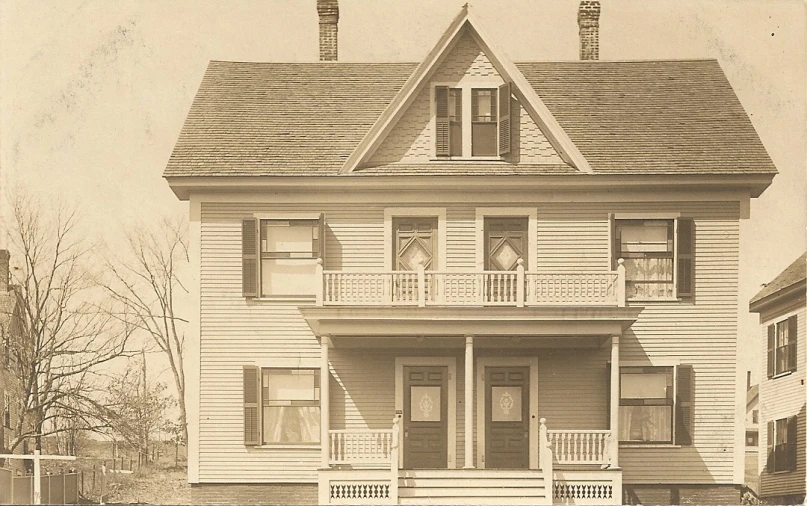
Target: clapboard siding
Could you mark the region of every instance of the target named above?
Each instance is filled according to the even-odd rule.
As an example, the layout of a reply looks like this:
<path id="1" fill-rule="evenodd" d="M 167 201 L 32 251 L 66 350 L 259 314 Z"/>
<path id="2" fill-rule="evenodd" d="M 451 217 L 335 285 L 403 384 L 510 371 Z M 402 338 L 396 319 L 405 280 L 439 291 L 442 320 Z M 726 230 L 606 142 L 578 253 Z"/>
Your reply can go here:
<path id="1" fill-rule="evenodd" d="M 610 269 L 609 213 L 674 212 L 695 219 L 695 298 L 689 301 L 630 303 L 645 307 L 639 319 L 621 340 L 621 360 L 672 360 L 695 366 L 695 446 L 680 448 L 623 448 L 619 456 L 626 483 L 733 482 L 735 431 L 734 427 L 738 297 L 739 211 L 738 203 L 545 203 L 518 203 L 519 207 L 537 208 L 538 262 L 534 269 L 543 272 L 590 272 Z M 294 302 L 245 301 L 241 295 L 240 218 L 256 212 L 324 212 L 326 217 L 326 269 L 383 270 L 384 246 L 383 202 L 343 205 L 311 203 L 307 205 L 208 203 L 202 204 L 201 309 L 200 481 L 313 481 L 319 461 L 319 449 L 247 450 L 242 443 L 241 369 L 244 364 L 270 361 L 274 358 L 319 358 L 319 345 Z M 585 353 L 541 350 L 539 401 L 552 428 L 601 428 L 606 421 L 602 373 L 608 349 Z M 378 360 L 356 360 L 355 351 L 332 350 L 334 374 L 331 403 L 335 426 L 387 428 L 394 399 L 394 353 L 367 351 Z M 426 207 L 446 207 L 446 268 L 451 270 L 476 268 L 475 206 L 426 201 L 417 204 Z M 458 466 L 463 462 L 462 356 L 458 354 Z M 581 411 L 577 398 L 585 399 L 585 409 Z M 334 397 L 342 388 L 343 404 Z"/>
<path id="2" fill-rule="evenodd" d="M 758 345 L 760 361 L 760 369 L 763 375 L 760 385 L 759 461 L 760 477 L 760 496 L 765 497 L 805 493 L 805 465 L 807 458 L 805 451 L 805 387 L 803 383 L 806 377 L 807 361 L 804 350 L 807 345 L 807 311 L 802 303 L 799 309 L 765 315 L 766 320 L 762 320 L 758 337 Z M 793 314 L 797 314 L 798 342 L 797 366 L 795 372 L 789 375 L 771 379 L 767 379 L 767 325 L 785 320 Z M 767 469 L 767 423 L 772 420 L 785 418 L 798 415 L 797 456 L 797 467 L 795 471 L 780 473 L 769 473 Z"/>

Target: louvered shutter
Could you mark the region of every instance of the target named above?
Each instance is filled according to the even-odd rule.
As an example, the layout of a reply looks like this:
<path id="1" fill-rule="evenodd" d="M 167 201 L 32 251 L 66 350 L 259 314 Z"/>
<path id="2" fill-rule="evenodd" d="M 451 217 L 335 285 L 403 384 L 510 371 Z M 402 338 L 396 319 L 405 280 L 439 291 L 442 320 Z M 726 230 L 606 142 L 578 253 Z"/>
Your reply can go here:
<path id="1" fill-rule="evenodd" d="M 797 466 L 797 444 L 798 424 L 798 420 L 797 416 L 788 417 L 787 426 L 787 463 L 786 470 L 795 470 Z"/>
<path id="2" fill-rule="evenodd" d="M 437 156 L 450 156 L 450 133 L 449 110 L 449 88 L 446 86 L 437 86 L 435 89 L 435 143 Z"/>
<path id="3" fill-rule="evenodd" d="M 677 220 L 678 239 L 677 276 L 677 295 L 680 297 L 691 297 L 693 294 L 693 282 L 694 278 L 693 273 L 694 233 L 694 227 L 693 220 L 688 218 L 682 218 Z"/>
<path id="4" fill-rule="evenodd" d="M 768 326 L 768 344 L 767 367 L 767 377 L 772 378 L 775 373 L 775 348 L 776 344 L 775 340 L 776 334 L 775 325 L 772 324 Z"/>
<path id="5" fill-rule="evenodd" d="M 692 445 L 693 422 L 694 373 L 691 365 L 678 365 L 676 411 L 675 443 L 679 445 Z"/>
<path id="6" fill-rule="evenodd" d="M 259 232 L 258 228 L 259 224 L 259 220 L 252 218 L 246 218 L 242 220 L 242 292 L 244 297 L 259 297 Z"/>
<path id="7" fill-rule="evenodd" d="M 500 156 L 510 153 L 511 149 L 511 90 L 509 82 L 498 87 L 498 152 Z"/>
<path id="8" fill-rule="evenodd" d="M 788 369 L 793 371 L 797 370 L 797 356 L 798 358 L 797 349 L 798 338 L 797 331 L 797 315 L 793 315 L 788 320 Z"/>
<path id="9" fill-rule="evenodd" d="M 606 366 L 606 376 L 605 380 L 606 390 L 606 408 L 607 426 L 606 426 L 610 431 L 611 427 L 611 415 L 610 417 L 611 409 L 611 363 L 607 361 Z"/>
<path id="10" fill-rule="evenodd" d="M 767 424 L 767 439 L 766 443 L 767 459 L 767 464 L 766 468 L 768 473 L 773 473 L 775 470 L 775 454 L 774 450 L 775 446 L 774 421 L 769 421 Z"/>
<path id="11" fill-rule="evenodd" d="M 610 219 L 613 232 L 612 255 L 612 269 L 616 270 L 618 266 L 618 260 L 621 256 L 621 231 L 616 221 L 612 214 Z"/>
<path id="12" fill-rule="evenodd" d="M 255 366 L 243 366 L 243 393 L 244 415 L 244 445 L 260 445 L 260 369 Z"/>

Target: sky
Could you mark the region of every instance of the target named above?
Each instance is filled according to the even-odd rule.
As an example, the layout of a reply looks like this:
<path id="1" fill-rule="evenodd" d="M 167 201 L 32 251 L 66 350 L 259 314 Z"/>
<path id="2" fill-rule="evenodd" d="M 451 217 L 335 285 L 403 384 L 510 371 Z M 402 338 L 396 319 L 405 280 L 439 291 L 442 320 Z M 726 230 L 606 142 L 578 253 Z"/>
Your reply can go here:
<path id="1" fill-rule="evenodd" d="M 209 60 L 268 61 L 317 61 L 318 51 L 316 0 L 41 0 L 0 0 L 0 182 L 21 184 L 46 199 L 79 200 L 86 234 L 115 246 L 132 223 L 152 221 L 163 215 L 187 213 L 187 204 L 176 199 L 161 176 Z M 807 94 L 807 9 L 801 0 L 735 0 L 667 1 L 603 0 L 600 28 L 600 58 L 604 60 L 717 58 L 779 171 L 770 188 L 751 204 L 751 219 L 741 222 L 740 331 L 741 367 L 750 367 L 758 346 L 757 316 L 747 313 L 747 301 L 807 248 Z M 425 56 L 460 9 L 465 0 L 434 2 L 430 0 L 340 0 L 339 56 L 342 61 L 419 61 Z M 578 58 L 577 0 L 476 0 L 470 4 L 495 42 L 512 60 L 574 60 Z"/>

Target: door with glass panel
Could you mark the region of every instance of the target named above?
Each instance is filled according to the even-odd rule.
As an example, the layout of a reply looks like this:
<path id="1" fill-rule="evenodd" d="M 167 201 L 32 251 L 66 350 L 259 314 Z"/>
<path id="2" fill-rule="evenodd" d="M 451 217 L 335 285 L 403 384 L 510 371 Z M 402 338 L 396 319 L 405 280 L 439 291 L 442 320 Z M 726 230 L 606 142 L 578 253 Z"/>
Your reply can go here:
<path id="1" fill-rule="evenodd" d="M 434 269 L 436 260 L 436 240 L 437 222 L 436 218 L 401 218 L 393 220 L 394 235 L 393 240 L 393 271 L 408 271 L 410 274 L 399 274 L 394 277 L 393 290 L 393 301 L 416 302 L 418 292 L 416 271 L 420 265 L 427 271 Z M 430 293 L 428 288 L 431 281 L 427 279 L 426 294 Z"/>
<path id="2" fill-rule="evenodd" d="M 447 417 L 448 413 L 447 391 L 448 379 L 448 371 L 446 366 L 404 366 L 404 418 L 403 437 L 404 469 L 447 469 L 448 433 Z"/>
<path id="3" fill-rule="evenodd" d="M 314 369 L 263 369 L 261 387 L 262 411 L 263 428 L 262 432 L 263 438 L 262 444 L 316 444 L 320 442 L 320 378 L 319 371 Z"/>
<path id="4" fill-rule="evenodd" d="M 518 265 L 518 260 L 522 258 L 524 267 L 528 269 L 527 258 L 528 242 L 527 238 L 528 218 L 485 218 L 485 271 L 515 271 Z M 492 274 L 485 277 L 484 293 L 490 302 L 515 302 L 517 291 L 515 274 L 504 274 L 496 275 Z"/>
<path id="5" fill-rule="evenodd" d="M 485 467 L 489 469 L 499 468 L 516 469 L 527 469 L 529 465 L 529 367 L 487 367 L 485 373 L 485 442 Z"/>

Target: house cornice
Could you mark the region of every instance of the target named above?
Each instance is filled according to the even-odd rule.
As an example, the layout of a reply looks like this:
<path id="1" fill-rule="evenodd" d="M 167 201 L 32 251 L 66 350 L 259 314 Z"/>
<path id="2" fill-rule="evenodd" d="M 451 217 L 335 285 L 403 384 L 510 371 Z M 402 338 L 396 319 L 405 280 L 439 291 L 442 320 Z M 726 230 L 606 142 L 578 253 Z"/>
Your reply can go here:
<path id="1" fill-rule="evenodd" d="M 781 289 L 767 296 L 752 302 L 749 305 L 749 312 L 761 313 L 778 304 L 784 305 L 789 303 L 798 301 L 800 298 L 803 300 L 807 299 L 807 280 L 802 280 Z"/>
<path id="2" fill-rule="evenodd" d="M 416 175 L 396 176 L 375 175 L 371 176 L 336 176 L 170 176 L 165 179 L 179 200 L 189 200 L 191 194 L 216 193 L 306 192 L 367 193 L 380 191 L 459 192 L 545 192 L 568 191 L 599 192 L 630 191 L 653 191 L 667 193 L 674 191 L 713 192 L 739 192 L 756 199 L 771 183 L 775 174 L 683 174 L 679 175 L 591 174 L 531 176 L 451 176 Z"/>

